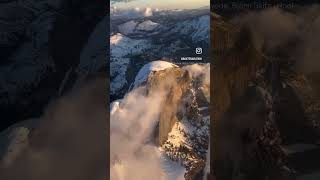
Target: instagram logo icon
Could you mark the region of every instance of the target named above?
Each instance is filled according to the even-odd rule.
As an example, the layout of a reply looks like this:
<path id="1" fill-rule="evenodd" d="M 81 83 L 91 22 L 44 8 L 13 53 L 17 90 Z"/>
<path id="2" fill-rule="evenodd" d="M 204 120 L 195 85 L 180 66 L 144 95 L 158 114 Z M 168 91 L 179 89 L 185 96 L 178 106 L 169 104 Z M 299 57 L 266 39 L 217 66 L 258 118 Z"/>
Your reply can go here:
<path id="1" fill-rule="evenodd" d="M 196 48 L 196 54 L 200 55 L 201 53 L 202 55 L 202 48 Z"/>

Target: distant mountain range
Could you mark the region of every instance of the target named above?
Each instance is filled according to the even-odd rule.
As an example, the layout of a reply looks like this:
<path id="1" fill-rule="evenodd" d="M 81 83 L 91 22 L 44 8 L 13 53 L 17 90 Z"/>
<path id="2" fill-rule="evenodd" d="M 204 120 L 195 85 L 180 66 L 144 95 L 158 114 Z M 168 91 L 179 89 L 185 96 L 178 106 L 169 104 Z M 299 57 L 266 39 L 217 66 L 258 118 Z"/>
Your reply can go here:
<path id="1" fill-rule="evenodd" d="M 114 100 L 121 97 L 128 89 L 133 80 L 133 78 L 140 68 L 146 63 L 157 60 L 165 59 L 172 62 L 181 62 L 180 57 L 196 56 L 195 49 L 202 46 L 203 50 L 202 58 L 204 63 L 209 61 L 208 54 L 210 31 L 209 25 L 210 23 L 210 18 L 208 9 L 204 9 L 190 10 L 174 10 L 158 11 L 151 16 L 145 17 L 146 16 L 137 17 L 126 14 L 122 14 L 122 16 L 116 15 L 111 15 L 111 32 L 110 36 L 111 60 L 110 64 L 111 70 L 111 99 Z"/>

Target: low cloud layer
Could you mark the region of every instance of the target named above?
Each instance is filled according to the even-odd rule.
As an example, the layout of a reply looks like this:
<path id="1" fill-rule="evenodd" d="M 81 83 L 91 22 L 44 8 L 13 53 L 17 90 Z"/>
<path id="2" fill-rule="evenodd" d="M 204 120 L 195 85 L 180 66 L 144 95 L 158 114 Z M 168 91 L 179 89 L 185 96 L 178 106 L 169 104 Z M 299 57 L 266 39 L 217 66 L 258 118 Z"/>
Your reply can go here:
<path id="1" fill-rule="evenodd" d="M 138 88 L 129 93 L 122 101 L 121 99 L 120 107 L 115 107 L 118 106 L 117 102 L 113 103 L 111 118 L 111 155 L 110 153 L 111 161 L 111 180 L 124 180 L 129 179 L 133 180 L 148 179 L 162 179 L 163 176 L 160 162 L 160 155 L 156 144 L 153 143 L 153 132 L 159 119 L 159 114 L 161 110 L 161 105 L 165 96 L 164 91 L 160 90 L 146 96 L 145 88 Z"/>
<path id="2" fill-rule="evenodd" d="M 206 64 L 201 64 L 203 65 L 198 64 L 194 64 L 183 67 L 183 69 L 187 70 L 191 76 L 191 77 L 196 78 L 201 78 L 204 84 L 210 85 L 210 64 L 208 63 Z"/>
<path id="3" fill-rule="evenodd" d="M 147 17 L 153 16 L 153 12 L 152 8 L 148 7 L 145 9 L 144 16 Z"/>

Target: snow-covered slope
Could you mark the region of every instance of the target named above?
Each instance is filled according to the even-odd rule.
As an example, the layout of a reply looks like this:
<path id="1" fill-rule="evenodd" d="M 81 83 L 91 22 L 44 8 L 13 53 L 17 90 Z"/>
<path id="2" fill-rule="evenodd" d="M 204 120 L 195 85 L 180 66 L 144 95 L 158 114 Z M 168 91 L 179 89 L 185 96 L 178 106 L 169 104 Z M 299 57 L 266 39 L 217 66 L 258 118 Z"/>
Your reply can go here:
<path id="1" fill-rule="evenodd" d="M 209 27 L 210 21 L 210 17 L 209 15 L 205 15 L 194 19 L 188 20 L 181 22 L 178 23 L 172 31 L 175 32 L 177 32 L 185 36 L 190 36 L 193 41 L 196 42 L 204 41 L 207 43 L 209 43 L 210 31 L 210 25 Z"/>
<path id="2" fill-rule="evenodd" d="M 185 119 L 176 123 L 172 129 L 168 136 L 168 140 L 161 146 L 165 151 L 169 157 L 176 161 L 180 162 L 186 166 L 191 166 L 189 164 L 199 160 L 199 157 L 205 157 L 207 152 L 208 145 L 209 131 L 209 117 L 201 117 L 201 125 L 193 124 L 193 119 Z"/>
<path id="3" fill-rule="evenodd" d="M 150 48 L 151 45 L 149 41 L 147 40 L 141 39 L 132 39 L 119 33 L 116 34 L 110 37 L 110 43 L 111 53 L 111 57 L 123 57 L 130 54 L 130 55 L 134 55 L 140 53 L 149 48 Z"/>
<path id="4" fill-rule="evenodd" d="M 111 95 L 113 95 L 121 90 L 127 83 L 126 75 L 128 67 L 130 63 L 130 58 L 126 57 L 129 55 L 132 56 L 143 53 L 145 51 L 150 48 L 151 48 L 151 43 L 147 40 L 140 40 L 132 39 L 123 35 L 119 33 L 112 36 L 111 35 L 110 42 L 111 54 L 110 69 L 111 81 L 111 85 L 110 92 L 111 90 Z"/>
<path id="5" fill-rule="evenodd" d="M 135 79 L 134 83 L 134 87 L 137 87 L 147 80 L 150 73 L 156 71 L 165 70 L 163 69 L 178 67 L 178 66 L 172 63 L 170 63 L 166 61 L 153 61 L 143 66 L 138 73 Z"/>
<path id="6" fill-rule="evenodd" d="M 115 58 L 117 59 L 112 58 L 111 60 L 110 67 L 110 75 L 111 79 L 110 86 L 110 94 L 113 95 L 115 94 L 124 87 L 127 83 L 126 75 L 128 67 L 130 63 L 130 59 L 128 58 Z"/>

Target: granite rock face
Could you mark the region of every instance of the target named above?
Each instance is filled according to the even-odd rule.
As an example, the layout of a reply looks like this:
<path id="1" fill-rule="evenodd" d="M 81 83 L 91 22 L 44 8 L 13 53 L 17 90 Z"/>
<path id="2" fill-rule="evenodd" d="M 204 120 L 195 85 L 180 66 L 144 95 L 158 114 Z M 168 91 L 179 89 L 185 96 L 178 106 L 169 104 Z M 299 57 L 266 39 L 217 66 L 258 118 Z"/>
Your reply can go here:
<path id="1" fill-rule="evenodd" d="M 153 123 L 155 121 L 156 125 L 152 127 L 152 137 L 147 138 L 147 143 L 152 139 L 152 144 L 158 148 L 161 155 L 160 159 L 166 159 L 166 162 L 170 164 L 176 164 L 184 169 L 182 176 L 184 175 L 185 179 L 198 179 L 204 177 L 204 170 L 207 159 L 206 159 L 209 141 L 209 128 L 210 120 L 208 110 L 210 96 L 209 81 L 205 79 L 206 75 L 210 70 L 209 64 L 194 65 L 202 70 L 197 76 L 192 71 L 192 65 L 180 67 L 164 61 L 156 61 L 147 64 L 140 70 L 136 78 L 136 81 L 133 87 L 123 99 L 112 103 L 112 113 L 116 119 L 117 114 L 128 111 L 127 107 L 129 96 L 137 91 L 142 93 L 143 97 L 149 98 L 153 98 L 159 94 L 161 100 L 158 105 L 142 104 L 137 104 L 137 106 L 156 106 L 158 114 L 155 119 L 152 118 Z M 134 115 L 139 117 L 144 115 L 139 113 Z M 169 164 L 165 164 L 162 168 L 166 169 Z M 135 119 L 130 122 L 137 121 L 143 121 L 140 119 Z M 121 162 L 121 158 L 117 161 Z M 173 171 L 171 168 L 169 171 Z"/>
<path id="2" fill-rule="evenodd" d="M 157 83 L 166 81 L 168 84 L 165 83 L 165 89 L 169 89 L 165 103 L 164 101 L 162 112 L 160 113 L 159 126 L 159 144 L 161 145 L 167 140 L 169 132 L 170 132 L 173 126 L 178 120 L 177 116 L 179 106 L 182 100 L 182 98 L 186 92 L 191 79 L 187 72 L 179 68 L 173 68 L 165 70 L 156 72 L 148 79 L 147 84 L 151 90 L 151 92 L 153 88 L 158 88 Z"/>

